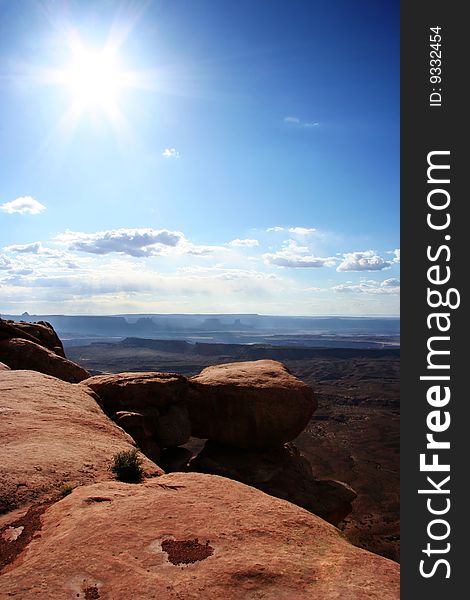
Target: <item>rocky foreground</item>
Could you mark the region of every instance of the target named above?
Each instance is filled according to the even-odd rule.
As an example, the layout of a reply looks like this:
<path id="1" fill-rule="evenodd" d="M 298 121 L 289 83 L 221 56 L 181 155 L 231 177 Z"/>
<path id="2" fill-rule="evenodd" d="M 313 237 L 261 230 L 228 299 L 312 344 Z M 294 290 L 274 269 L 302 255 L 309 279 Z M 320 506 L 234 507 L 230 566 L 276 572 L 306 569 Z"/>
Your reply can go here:
<path id="1" fill-rule="evenodd" d="M 356 494 L 349 486 L 333 480 L 315 480 L 310 465 L 290 441 L 304 429 L 317 405 L 311 388 L 292 376 L 283 365 L 275 361 L 258 361 L 211 367 L 190 380 L 176 374 L 130 373 L 92 377 L 76 370 L 65 357 L 53 331 L 36 333 L 32 325 L 0 322 L 0 503 L 0 597 L 33 598 L 181 599 L 204 598 L 326 599 L 399 598 L 398 564 L 348 544 L 335 526 L 349 513 Z M 111 468 L 115 454 L 139 446 L 143 475 L 140 483 L 117 482 Z M 203 450 L 195 458 L 183 446 L 191 434 L 208 440 Z M 46 364 L 44 350 L 56 357 Z M 17 351 L 26 342 L 27 353 Z"/>

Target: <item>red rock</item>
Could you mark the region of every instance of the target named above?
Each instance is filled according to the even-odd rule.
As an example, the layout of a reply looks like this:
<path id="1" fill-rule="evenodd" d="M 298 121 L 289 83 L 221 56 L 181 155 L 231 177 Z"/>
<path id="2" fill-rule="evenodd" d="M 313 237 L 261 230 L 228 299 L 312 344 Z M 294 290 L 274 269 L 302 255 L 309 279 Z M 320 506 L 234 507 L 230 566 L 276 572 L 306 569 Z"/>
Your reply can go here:
<path id="1" fill-rule="evenodd" d="M 267 360 L 261 360 L 250 362 L 239 362 L 208 367 L 198 375 L 190 379 L 189 407 L 193 436 L 213 440 L 240 448 L 251 449 L 267 449 L 279 446 L 293 439 L 305 428 L 317 406 L 312 389 L 291 374 L 286 367 L 277 361 Z"/>
<path id="2" fill-rule="evenodd" d="M 10 367 L 9 367 L 5 364 L 1 362 L 0 363 L 0 370 L 10 370 Z"/>
<path id="3" fill-rule="evenodd" d="M 156 444 L 161 448 L 172 447 L 183 444 L 189 439 L 191 428 L 186 402 L 188 385 L 187 381 L 183 376 L 169 373 L 143 372 L 93 376 L 82 383 L 98 394 L 106 412 L 135 439 L 139 446 L 147 453 L 145 449 Z M 152 459 L 156 461 L 156 455 L 153 449 Z"/>
<path id="4" fill-rule="evenodd" d="M 399 567 L 396 563 L 350 545 L 335 528 L 319 518 L 291 504 L 239 483 L 220 477 L 190 473 L 174 473 L 136 485 L 105 482 L 78 488 L 71 494 L 47 509 L 42 516 L 40 533 L 20 556 L 3 571 L 1 588 L 4 597 L 26 600 L 41 599 L 87 598 L 153 600 L 241 600 L 260 598 L 267 600 L 354 600 L 399 600 Z"/>
<path id="5" fill-rule="evenodd" d="M 156 431 L 153 420 L 141 413 L 129 411 L 119 411 L 113 416 L 113 420 L 128 433 L 132 437 L 144 454 L 152 460 L 158 462 L 161 453 L 160 448 L 157 442 Z"/>
<path id="6" fill-rule="evenodd" d="M 6 320 L 0 319 L 0 339 L 4 339 L 19 338 L 28 340 L 43 346 L 56 354 L 65 358 L 64 348 L 61 341 L 50 323 L 44 321 L 40 321 L 36 323 Z"/>
<path id="7" fill-rule="evenodd" d="M 287 500 L 310 511 L 335 525 L 344 519 L 352 510 L 352 502 L 358 495 L 347 484 L 332 480 L 319 480 L 314 477 L 310 463 L 292 443 L 270 450 L 257 452 L 238 449 L 212 441 L 208 441 L 201 452 L 190 462 L 190 470 L 227 477 L 257 488 L 273 496 Z"/>
<path id="8" fill-rule="evenodd" d="M 23 369 L 37 371 L 71 383 L 77 383 L 90 376 L 86 370 L 69 360 L 60 356 L 40 345 L 25 339 L 16 338 L 0 340 L 0 360 L 5 363 L 12 369 Z"/>
<path id="9" fill-rule="evenodd" d="M 130 372 L 115 374 L 93 376 L 83 383 L 99 395 L 107 412 L 114 413 L 123 410 L 139 411 L 141 409 L 158 408 L 177 403 L 185 403 L 187 394 L 187 380 L 181 375 L 170 373 L 148 372 Z"/>
<path id="10" fill-rule="evenodd" d="M 114 478 L 110 469 L 114 453 L 134 448 L 132 439 L 111 421 L 102 411 L 93 397 L 83 388 L 34 371 L 8 371 L 0 371 L 0 514 L 26 504 L 58 496 L 64 483 L 72 486 Z M 144 466 L 148 474 L 157 474 L 162 472 L 152 463 L 145 458 Z"/>

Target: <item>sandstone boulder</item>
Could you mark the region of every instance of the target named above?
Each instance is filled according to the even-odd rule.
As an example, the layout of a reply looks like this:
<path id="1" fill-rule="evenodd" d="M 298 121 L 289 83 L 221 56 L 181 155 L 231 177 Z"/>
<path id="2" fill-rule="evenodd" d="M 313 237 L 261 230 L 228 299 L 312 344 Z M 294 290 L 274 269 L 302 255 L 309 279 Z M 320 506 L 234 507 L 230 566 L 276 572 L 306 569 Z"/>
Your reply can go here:
<path id="1" fill-rule="evenodd" d="M 292 375 L 285 366 L 276 361 L 268 360 L 232 363 L 208 367 L 198 375 L 190 379 L 189 407 L 193 437 L 206 438 L 236 447 L 248 449 L 267 449 L 275 447 L 292 440 L 305 428 L 317 406 L 312 389 L 307 385 Z"/>
<path id="2" fill-rule="evenodd" d="M 132 439 L 111 421 L 99 407 L 94 397 L 83 388 L 34 371 L 0 371 L 0 514 L 26 504 L 57 496 L 64 485 L 74 486 L 113 478 L 110 468 L 114 453 L 134 448 Z M 143 465 L 149 475 L 162 472 L 146 458 Z"/>
<path id="3" fill-rule="evenodd" d="M 65 358 L 63 345 L 56 333 L 51 324 L 44 321 L 34 323 L 19 321 L 15 321 L 0 319 L 0 339 L 4 339 L 19 338 L 28 340 L 43 346 L 56 354 Z"/>
<path id="4" fill-rule="evenodd" d="M 133 438 L 144 454 L 154 461 L 158 461 L 161 454 L 161 450 L 156 438 L 156 428 L 154 423 L 155 415 L 149 416 L 141 413 L 130 411 L 119 411 L 113 415 L 113 420 Z"/>
<path id="5" fill-rule="evenodd" d="M 183 444 L 189 439 L 191 428 L 187 406 L 187 394 L 188 384 L 186 379 L 180 375 L 167 373 L 144 372 L 94 376 L 82 383 L 97 393 L 100 398 L 105 411 L 134 438 L 143 451 L 153 459 L 157 460 L 158 448 L 174 447 Z"/>
<path id="6" fill-rule="evenodd" d="M 204 598 L 240 600 L 259 598 L 266 600 L 310 600 L 314 598 L 344 600 L 399 600 L 399 568 L 396 563 L 350 545 L 335 528 L 317 517 L 293 505 L 236 482 L 210 475 L 174 473 L 136 485 L 106 482 L 79 488 L 44 512 L 37 527 L 40 532 L 20 555 L 7 566 L 2 576 L 2 594 L 7 598 L 61 600 L 65 598 L 137 600 L 200 600 Z M 17 544 L 22 534 L 17 531 L 28 523 L 18 521 L 2 532 L 3 543 L 17 535 Z"/>
<path id="7" fill-rule="evenodd" d="M 37 371 L 71 383 L 77 383 L 90 376 L 86 370 L 69 360 L 58 355 L 44 347 L 38 344 L 25 339 L 15 338 L 0 340 L 0 360 L 8 365 L 11 369 L 30 370 Z"/>
<path id="8" fill-rule="evenodd" d="M 269 494 L 289 501 L 308 510 L 335 525 L 344 519 L 352 510 L 351 502 L 356 498 L 356 493 L 346 484 L 332 480 L 318 480 L 313 476 L 311 465 L 292 443 L 268 451 L 258 452 L 238 449 L 212 441 L 208 441 L 201 452 L 190 462 L 190 470 L 228 477 L 259 489 Z"/>

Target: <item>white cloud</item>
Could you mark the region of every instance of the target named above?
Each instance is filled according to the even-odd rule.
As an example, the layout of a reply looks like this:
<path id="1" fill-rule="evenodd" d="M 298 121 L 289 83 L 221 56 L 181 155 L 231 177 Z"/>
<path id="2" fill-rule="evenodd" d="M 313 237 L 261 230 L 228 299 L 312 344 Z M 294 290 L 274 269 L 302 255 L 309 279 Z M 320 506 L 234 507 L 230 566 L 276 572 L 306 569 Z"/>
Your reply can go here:
<path id="1" fill-rule="evenodd" d="M 381 286 L 386 287 L 399 287 L 400 285 L 400 280 L 396 278 L 390 278 L 381 282 Z"/>
<path id="2" fill-rule="evenodd" d="M 78 251 L 98 255 L 105 255 L 113 253 L 135 257 L 144 257 L 174 255 L 183 255 L 204 256 L 218 252 L 222 253 L 228 250 L 222 246 L 200 245 L 194 244 L 187 240 L 182 232 L 163 229 L 157 230 L 150 228 L 123 228 L 119 229 L 90 233 L 67 231 L 55 237 L 55 241 L 68 247 L 69 251 Z"/>
<path id="3" fill-rule="evenodd" d="M 165 148 L 162 153 L 162 156 L 166 158 L 180 158 L 180 153 L 174 148 Z"/>
<path id="4" fill-rule="evenodd" d="M 308 235 L 317 231 L 315 228 L 296 227 L 292 227 L 288 229 L 290 233 L 302 236 Z"/>
<path id="5" fill-rule="evenodd" d="M 343 253 L 343 260 L 337 268 L 337 271 L 341 272 L 350 271 L 380 271 L 391 267 L 392 263 L 391 261 L 386 261 L 373 250 L 367 250 L 367 251 L 347 253 Z"/>
<path id="6" fill-rule="evenodd" d="M 332 288 L 335 293 L 353 293 L 377 295 L 398 295 L 400 292 L 400 280 L 393 278 L 391 278 L 380 282 L 373 280 L 365 281 L 355 284 L 348 282 L 335 286 Z"/>
<path id="7" fill-rule="evenodd" d="M 70 250 L 102 255 L 113 253 L 125 254 L 136 257 L 148 256 L 162 254 L 167 247 L 175 247 L 185 240 L 184 235 L 180 232 L 163 229 L 157 230 L 150 228 L 139 228 L 133 229 L 122 228 L 120 229 L 88 233 L 68 231 L 56 237 L 56 241 L 66 244 Z"/>
<path id="8" fill-rule="evenodd" d="M 15 213 L 25 215 L 27 214 L 32 215 L 40 214 L 42 211 L 47 210 L 45 206 L 30 196 L 22 196 L 24 197 L 19 197 L 14 200 L 0 205 L 0 209 L 8 214 L 13 214 Z"/>
<path id="9" fill-rule="evenodd" d="M 393 252 L 395 256 L 395 258 L 393 260 L 394 263 L 400 263 L 400 249 L 395 249 Z"/>
<path id="10" fill-rule="evenodd" d="M 318 268 L 326 266 L 332 266 L 335 260 L 330 257 L 316 257 L 311 255 L 299 256 L 296 257 L 283 255 L 282 251 L 274 254 L 265 254 L 264 257 L 267 263 L 282 267 L 297 268 Z"/>
<path id="11" fill-rule="evenodd" d="M 11 260 L 8 257 L 0 255 L 0 270 L 9 270 L 13 268 L 13 264 Z"/>
<path id="12" fill-rule="evenodd" d="M 298 117 L 292 116 L 287 116 L 284 118 L 284 122 L 290 124 L 300 124 L 300 120 Z"/>
<path id="13" fill-rule="evenodd" d="M 5 251 L 14 252 L 12 253 L 43 255 L 54 256 L 58 256 L 60 253 L 55 250 L 50 249 L 43 246 L 40 241 L 26 244 L 21 244 L 8 246 L 4 248 Z"/>
<path id="14" fill-rule="evenodd" d="M 266 232 L 281 232 L 286 231 L 290 233 L 295 235 L 304 236 L 317 232 L 317 228 L 298 227 L 300 226 L 294 227 L 288 227 L 276 226 L 272 227 L 266 229 Z"/>
<path id="15" fill-rule="evenodd" d="M 283 267 L 294 268 L 318 268 L 326 266 L 333 266 L 336 262 L 335 257 L 319 257 L 309 254 L 309 249 L 305 246 L 300 246 L 295 240 L 288 240 L 282 249 L 274 253 L 267 253 L 262 256 L 267 264 Z"/>
<path id="16" fill-rule="evenodd" d="M 259 241 L 255 239 L 239 239 L 237 238 L 228 243 L 230 244 L 228 245 L 235 247 L 255 247 L 259 246 Z"/>
<path id="17" fill-rule="evenodd" d="M 291 125 L 300 127 L 305 128 L 315 128 L 319 126 L 320 126 L 320 122 L 316 121 L 312 121 L 306 122 L 303 121 L 299 118 L 295 116 L 288 116 L 284 117 L 284 123 Z"/>

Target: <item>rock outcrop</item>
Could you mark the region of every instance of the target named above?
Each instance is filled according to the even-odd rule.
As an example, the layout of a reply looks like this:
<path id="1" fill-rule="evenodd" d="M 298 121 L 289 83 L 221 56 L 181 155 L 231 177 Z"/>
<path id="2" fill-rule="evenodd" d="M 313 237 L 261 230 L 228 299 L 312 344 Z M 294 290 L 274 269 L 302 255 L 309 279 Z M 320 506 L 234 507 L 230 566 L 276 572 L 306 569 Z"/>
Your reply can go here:
<path id="1" fill-rule="evenodd" d="M 313 598 L 345 600 L 399 600 L 399 568 L 396 563 L 350 545 L 335 528 L 317 517 L 293 505 L 236 482 L 216 476 L 177 473 L 163 476 L 138 485 L 105 482 L 78 488 L 65 498 L 45 510 L 37 525 L 38 535 L 4 571 L 1 584 L 2 594 L 7 598 L 61 600 L 65 598 L 139 600 L 199 600 L 203 598 L 241 600 L 260 598 L 267 600 L 309 600 Z M 3 529 L 0 536 L 3 545 L 19 543 L 29 523 L 20 520 Z"/>
<path id="2" fill-rule="evenodd" d="M 5 370 L 10 370 L 10 367 L 9 367 L 5 364 L 1 362 L 0 363 L 0 371 Z"/>
<path id="3" fill-rule="evenodd" d="M 317 406 L 312 389 L 288 372 L 286 367 L 279 362 L 268 360 L 233 363 L 208 367 L 198 375 L 190 379 L 189 408 L 192 427 L 192 435 L 244 449 L 263 450 L 277 447 L 292 440 L 305 428 Z"/>
<path id="4" fill-rule="evenodd" d="M 93 376 L 82 383 L 97 393 L 104 409 L 109 416 L 133 437 L 143 452 L 153 460 L 159 460 L 161 449 L 179 446 L 187 442 L 192 431 L 187 406 L 188 381 L 183 376 L 169 373 L 143 372 L 145 373 L 122 373 L 114 375 Z"/>
<path id="5" fill-rule="evenodd" d="M 44 321 L 34 323 L 19 321 L 4 320 L 0 318 L 0 340 L 5 339 L 18 338 L 27 340 L 38 344 L 50 350 L 61 357 L 65 358 L 63 345 L 56 333 L 51 324 Z"/>
<path id="6" fill-rule="evenodd" d="M 275 449 L 262 452 L 247 451 L 220 444 L 216 442 L 208 441 L 204 448 L 190 464 L 191 470 L 227 477 L 257 488 L 269 494 L 289 501 L 308 510 L 335 525 L 344 519 L 352 510 L 351 502 L 357 497 L 356 493 L 346 484 L 332 480 L 315 480 L 310 463 L 291 442 Z"/>
<path id="7" fill-rule="evenodd" d="M 34 502 L 41 502 L 59 495 L 63 485 L 74 486 L 113 478 L 110 468 L 115 453 L 133 448 L 133 440 L 110 420 L 101 410 L 92 393 L 87 393 L 86 389 L 34 371 L 8 370 L 0 372 L 0 513 Z M 143 465 L 147 474 L 154 475 L 162 472 L 146 458 Z"/>
<path id="8" fill-rule="evenodd" d="M 189 404 L 193 436 L 208 439 L 203 449 L 190 463 L 189 470 L 223 476 L 248 484 L 279 498 L 285 499 L 314 513 L 336 525 L 352 511 L 351 503 L 357 495 L 348 485 L 336 481 L 315 479 L 310 464 L 300 453 L 290 441 L 304 429 L 316 407 L 316 402 L 311 388 L 290 374 L 286 367 L 279 362 L 268 360 L 226 364 L 207 368 L 190 380 Z"/>
<path id="9" fill-rule="evenodd" d="M 24 338 L 9 338 L 0 341 L 0 360 L 6 364 L 12 369 L 29 370 L 37 371 L 71 383 L 77 383 L 91 376 L 85 369 L 39 344 Z"/>

